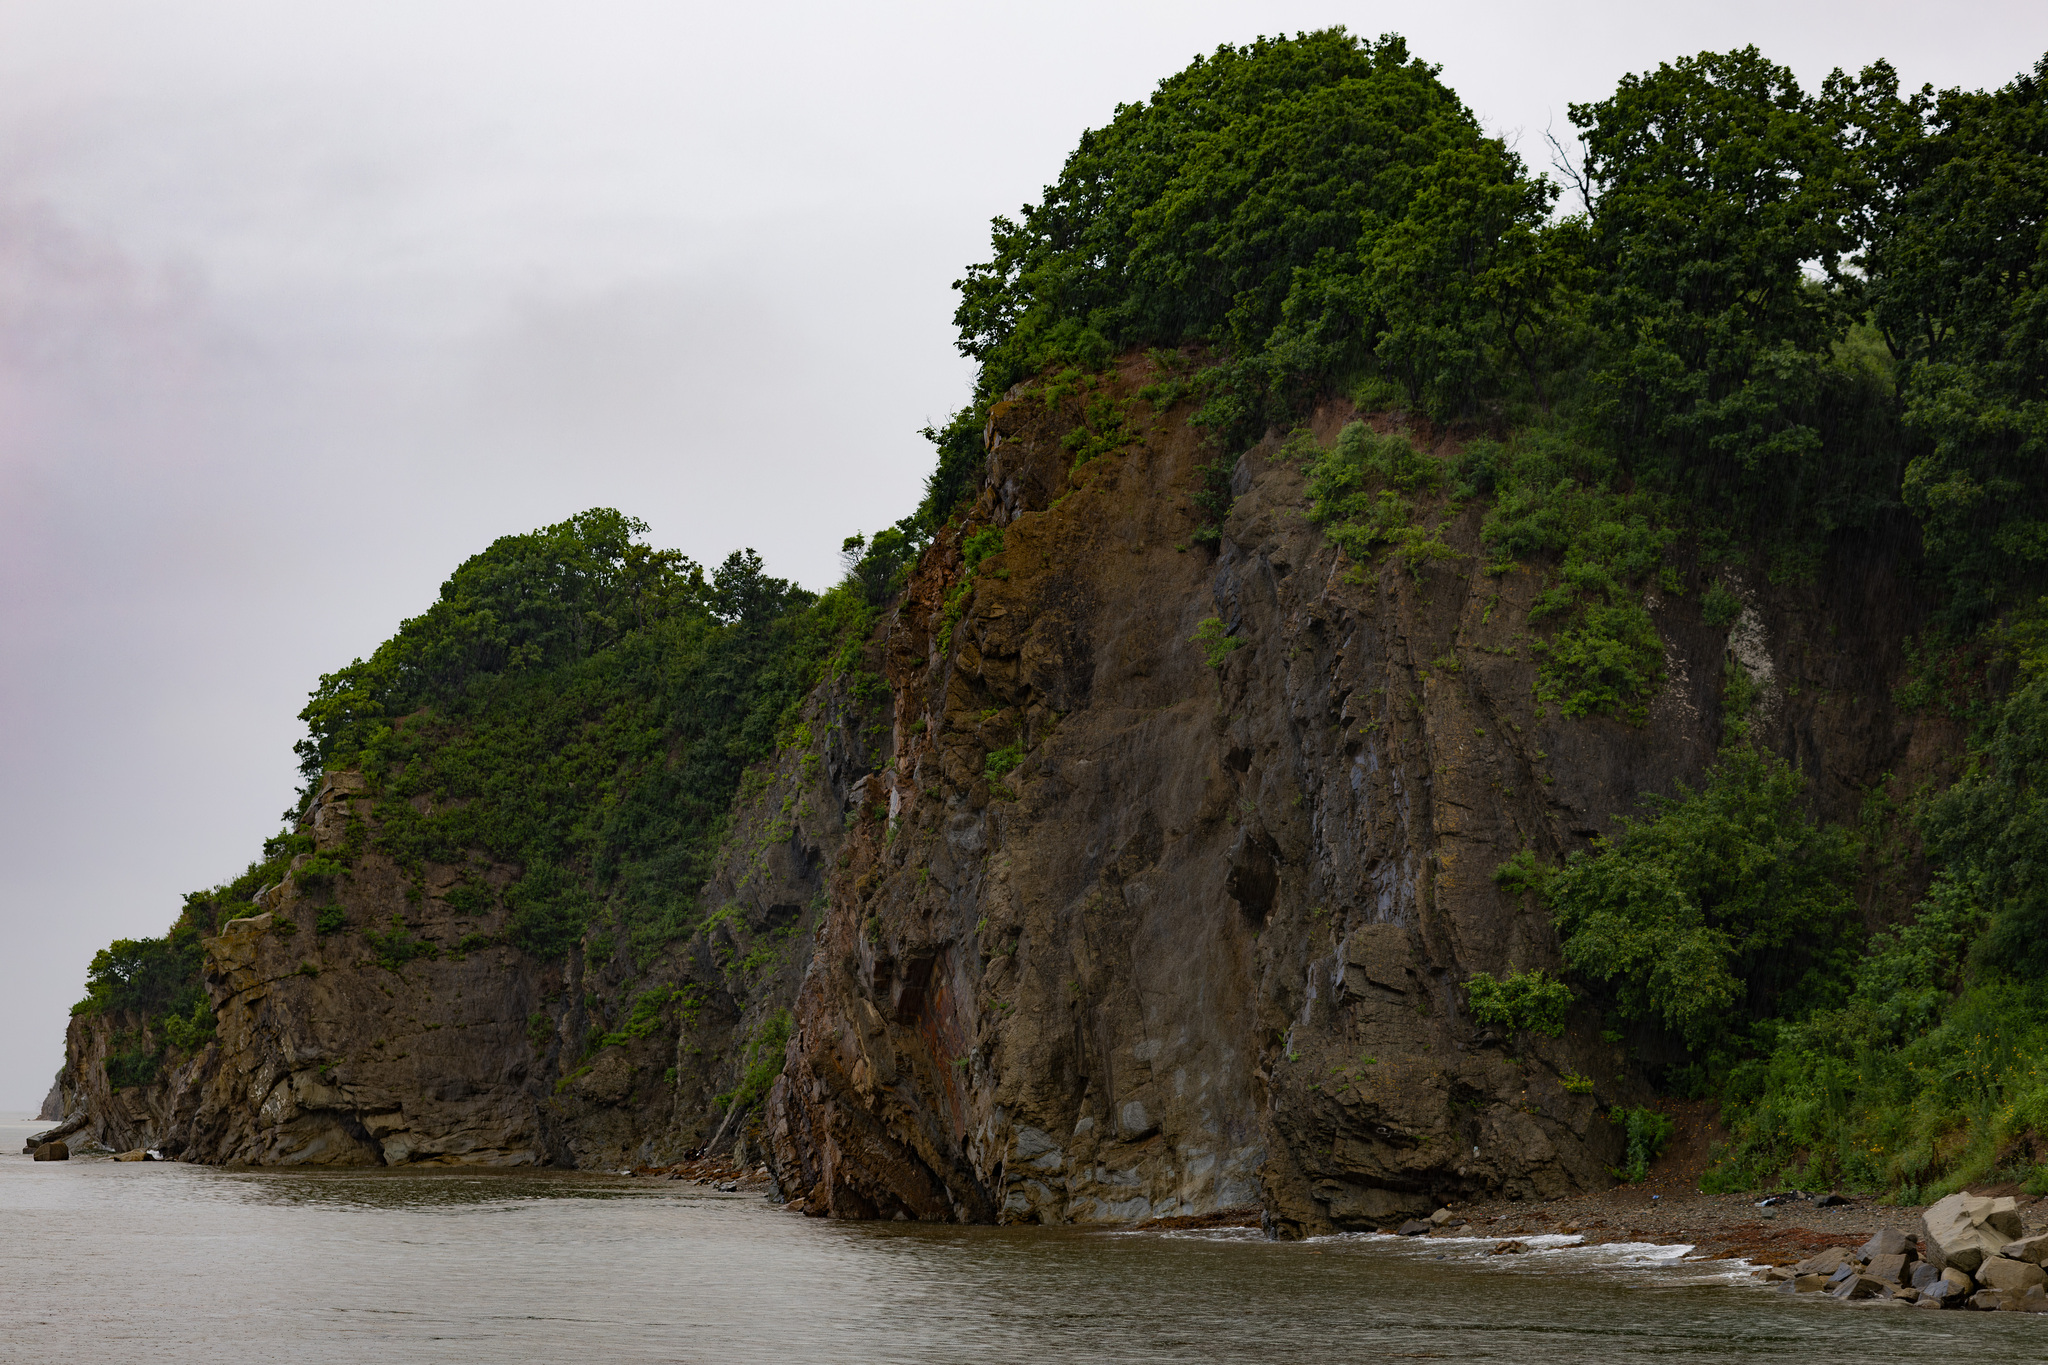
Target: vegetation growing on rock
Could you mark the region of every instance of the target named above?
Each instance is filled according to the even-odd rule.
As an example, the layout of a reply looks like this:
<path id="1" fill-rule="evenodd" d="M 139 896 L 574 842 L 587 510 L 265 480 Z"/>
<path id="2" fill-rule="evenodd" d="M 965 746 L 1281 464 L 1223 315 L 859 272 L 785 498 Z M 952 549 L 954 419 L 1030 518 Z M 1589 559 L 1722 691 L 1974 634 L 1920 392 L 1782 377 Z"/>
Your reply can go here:
<path id="1" fill-rule="evenodd" d="M 1021 919 L 972 936 L 1007 946 L 947 983 L 945 915 L 1002 822 L 1052 818 L 1030 795 L 1053 726 L 1091 698 L 1080 583 L 1117 585 L 1104 557 L 1148 552 L 1085 519 L 1133 506 L 1125 469 L 1177 469 L 1164 538 L 1218 584 L 1160 636 L 1216 671 L 1216 797 L 1181 826 L 1228 819 L 1227 887 L 1274 1011 L 1310 973 L 1333 970 L 1345 1005 L 1420 1055 L 1436 996 L 1410 965 L 1451 953 L 1387 919 L 1401 878 L 1418 917 L 1461 883 L 1425 848 L 1430 872 L 1353 869 L 1386 882 L 1379 904 L 1287 921 L 1294 819 L 1370 788 L 1368 762 L 1406 765 L 1401 809 L 1462 761 L 1459 746 L 1410 722 L 1454 714 L 1500 767 L 1460 819 L 1499 821 L 1498 874 L 1456 873 L 1502 905 L 1540 905 L 1539 929 L 1450 977 L 1472 1019 L 1507 1030 L 1557 1074 L 1560 1104 L 1613 1115 L 1622 1169 L 1637 1178 L 1659 1143 L 1658 1116 L 1621 1082 L 1723 1097 L 1736 1137 L 1718 1180 L 1831 1180 L 1928 1192 L 1997 1170 L 2048 1182 L 2046 821 L 2048 699 L 2048 61 L 1997 92 L 1904 92 L 1882 62 L 1809 91 L 1753 48 L 1676 60 L 1570 113 L 1584 146 L 1563 187 L 1531 173 L 1400 40 L 1327 31 L 1218 49 L 1086 135 L 1041 201 L 995 223 L 990 256 L 960 281 L 960 348 L 981 364 L 972 401 L 941 430 L 922 505 L 890 529 L 844 540 L 845 580 L 819 595 L 772 577 L 748 550 L 707 571 L 604 508 L 488 546 L 374 654 L 322 678 L 307 707 L 301 816 L 334 773 L 362 783 L 323 838 L 294 826 L 236 881 L 193 897 L 165 939 L 120 941 L 94 959 L 80 1016 L 106 1023 L 105 1079 L 142 1086 L 216 1037 L 201 944 L 287 879 L 301 900 L 295 952 L 354 951 L 397 980 L 462 954 L 511 949 L 546 987 L 514 1023 L 559 1093 L 626 1094 L 603 1058 L 708 1010 L 703 980 L 761 981 L 800 960 L 827 911 L 856 916 L 831 971 L 863 981 L 857 1062 L 838 1093 L 869 1103 L 896 1065 L 873 1040 L 914 1024 L 943 987 L 954 1010 L 1026 943 Z M 1967 768 L 1948 789 L 1896 793 L 1858 769 L 1871 819 L 1848 821 L 1823 753 L 1754 709 L 1789 704 L 1799 680 L 1765 676 L 1764 616 L 1841 566 L 1879 566 L 1903 602 L 1882 629 L 1919 632 L 1897 703 L 1970 720 Z M 723 1059 L 718 1104 L 748 1111 L 770 1093 L 802 1016 L 763 994 Z M 727 896 L 780 856 L 812 860 L 795 806 L 824 792 L 857 849 L 787 880 L 833 887 L 819 902 L 746 904 Z M 1556 770 L 1537 729 L 1659 785 L 1630 810 L 1543 807 Z M 1245 676 L 1296 662 L 1331 693 L 1288 692 L 1298 766 L 1282 791 L 1255 783 L 1280 741 L 1252 744 Z M 1333 681 L 1384 642 L 1319 639 L 1332 611 L 1444 637 L 1388 689 Z M 377 858 L 456 919 L 494 926 L 435 943 L 405 907 L 352 926 L 342 892 Z M 972 1163 L 932 1145 L 948 1111 L 888 1159 L 935 1211 L 991 1207 L 931 1183 Z M 1395 1074 L 1394 1047 L 1326 1060 L 1301 1107 L 1388 1104 L 1361 1076 Z M 871 741 L 824 778 L 808 706 L 825 679 Z M 991 1072 L 988 1050 L 948 1035 L 934 1072 L 950 1106 Z M 1115 907 L 1165 836 L 1150 829 L 1075 904 Z M 1251 633 L 1248 556 L 1299 614 Z M 1674 732 L 1715 731 L 1694 760 L 1651 762 L 1657 706 Z M 1042 968 L 1080 1019 L 1101 961 Z M 1003 439 L 1047 438 L 1004 467 L 1031 487 L 984 487 Z M 1516 666 L 1517 710 L 1462 674 Z M 1312 560 L 1327 572 L 1313 602 L 1275 585 Z M 1233 518 L 1234 498 L 1282 487 L 1292 504 Z M 1155 718 L 1186 698 L 1148 695 L 1112 703 Z M 1338 1144 L 1301 1117 L 1304 1162 Z M 1151 1132 L 1143 1103 L 1116 1124 Z M 1200 457 L 1171 446 L 1192 423 Z"/>

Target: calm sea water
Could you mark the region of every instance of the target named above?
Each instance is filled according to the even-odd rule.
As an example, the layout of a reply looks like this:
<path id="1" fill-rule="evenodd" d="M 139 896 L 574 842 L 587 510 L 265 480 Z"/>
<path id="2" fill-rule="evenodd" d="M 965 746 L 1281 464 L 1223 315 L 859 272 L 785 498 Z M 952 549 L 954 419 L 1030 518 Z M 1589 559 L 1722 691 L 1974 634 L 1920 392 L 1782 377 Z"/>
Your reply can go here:
<path id="1" fill-rule="evenodd" d="M 1081 1362 L 1475 1360 L 1586 1362 L 2037 1360 L 2048 1358 L 2048 1317 L 1847 1308 L 1772 1296 L 1729 1263 L 1683 1262 L 1670 1248 L 1548 1248 L 1521 1257 L 1489 1258 L 1486 1243 L 1354 1238 L 1276 1245 L 1246 1233 L 1147 1234 L 830 1223 L 782 1213 L 758 1199 L 671 1182 L 574 1173 L 238 1172 L 175 1164 L 35 1163 L 16 1154 L 33 1124 L 0 1125 L 0 1359 L 41 1364 L 286 1362 Z"/>

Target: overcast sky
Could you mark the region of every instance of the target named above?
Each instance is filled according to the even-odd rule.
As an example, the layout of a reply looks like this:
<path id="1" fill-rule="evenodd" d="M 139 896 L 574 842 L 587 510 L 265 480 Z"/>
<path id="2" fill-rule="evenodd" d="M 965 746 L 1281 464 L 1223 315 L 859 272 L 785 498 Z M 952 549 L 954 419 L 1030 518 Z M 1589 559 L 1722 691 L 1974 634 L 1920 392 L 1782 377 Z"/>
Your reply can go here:
<path id="1" fill-rule="evenodd" d="M 1911 84 L 1999 85 L 2048 50 L 2048 5 L 2011 3 L 1239 3 L 838 4 L 518 3 L 0 0 L 0 1036 L 0 1109 L 38 1103 L 62 1057 L 62 1031 L 93 951 L 114 937 L 162 933 L 186 892 L 238 875 L 293 796 L 296 711 L 319 675 L 371 650 L 489 540 L 609 504 L 648 521 L 652 539 L 711 563 L 748 544 L 778 573 L 824 587 L 842 538 L 909 511 L 930 460 L 916 430 L 961 403 L 970 373 L 952 348 L 950 281 L 985 252 L 987 219 L 1037 196 L 1081 131 L 1216 44 L 1329 24 L 1403 33 L 1478 113 L 1540 163 L 1542 131 L 1631 72 L 1683 53 L 1755 43 L 1808 80 L 1886 56 Z"/>

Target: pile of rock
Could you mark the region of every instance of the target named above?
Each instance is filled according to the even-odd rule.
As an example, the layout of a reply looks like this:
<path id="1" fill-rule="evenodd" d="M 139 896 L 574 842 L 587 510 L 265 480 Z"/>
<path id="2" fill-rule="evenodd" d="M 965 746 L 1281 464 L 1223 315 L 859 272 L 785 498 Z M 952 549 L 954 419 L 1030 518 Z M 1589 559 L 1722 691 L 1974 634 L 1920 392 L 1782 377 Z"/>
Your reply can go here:
<path id="1" fill-rule="evenodd" d="M 1783 1282 L 1783 1293 L 1825 1293 L 1845 1301 L 1883 1300 L 1930 1308 L 1963 1308 L 2048 1313 L 2048 1275 L 2041 1263 L 2048 1258 L 2048 1234 L 2025 1238 L 2015 1200 L 1957 1193 L 1926 1209 L 1917 1238 L 1895 1229 L 1881 1229 L 1859 1248 L 1831 1247 L 1791 1267 L 1776 1267 L 1761 1273 L 1764 1278 Z"/>
<path id="2" fill-rule="evenodd" d="M 1455 1214 L 1447 1207 L 1440 1207 L 1426 1219 L 1411 1219 L 1398 1226 L 1380 1229 L 1384 1233 L 1393 1233 L 1404 1236 L 1419 1236 L 1441 1231 L 1460 1229 L 1466 1226 L 1466 1220 Z"/>

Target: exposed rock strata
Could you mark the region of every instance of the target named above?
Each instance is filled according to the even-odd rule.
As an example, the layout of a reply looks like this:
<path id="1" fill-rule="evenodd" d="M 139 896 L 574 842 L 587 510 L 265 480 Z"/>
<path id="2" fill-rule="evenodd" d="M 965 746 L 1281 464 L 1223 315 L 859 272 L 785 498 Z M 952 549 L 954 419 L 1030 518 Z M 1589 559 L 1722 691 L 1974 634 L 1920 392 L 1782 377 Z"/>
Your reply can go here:
<path id="1" fill-rule="evenodd" d="M 639 962 L 627 935 L 602 926 L 563 961 L 540 961 L 504 943 L 505 905 L 465 914 L 446 894 L 464 882 L 497 892 L 515 876 L 507 867 L 426 865 L 415 879 L 374 849 L 375 803 L 356 774 L 330 774 L 304 816 L 317 852 L 344 859 L 350 871 L 334 885 L 301 886 L 296 872 L 260 896 L 265 913 L 231 922 L 205 944 L 205 977 L 218 1023 L 215 1040 L 190 1057 L 170 1052 L 171 1065 L 157 1083 L 115 1091 L 107 1079 L 109 1051 L 136 1044 L 127 1019 L 83 1016 L 72 1019 L 64 1081 L 69 1121 L 110 1149 L 156 1148 L 186 1160 L 267 1165 L 544 1164 L 611 1167 L 673 1160 L 703 1143 L 724 1121 L 713 1097 L 734 1085 L 741 1047 L 766 1014 L 787 1005 L 809 960 L 809 940 L 844 819 L 831 790 L 864 775 L 874 764 L 840 688 L 822 688 L 807 711 L 819 739 L 807 754 L 789 753 L 756 771 L 734 810 L 724 855 L 702 898 L 710 923 Z M 669 996 L 649 1028 L 635 1034 L 626 1013 L 648 991 Z M 322 934 L 320 914 L 338 907 L 345 924 Z"/>
<path id="2" fill-rule="evenodd" d="M 1607 719 L 1566 721 L 1536 705 L 1527 615 L 1542 572 L 1483 573 L 1477 505 L 1456 513 L 1445 535 L 1463 557 L 1447 564 L 1351 566 L 1304 517 L 1303 471 L 1268 443 L 1240 459 L 1218 554 L 1191 547 L 1199 442 L 1181 421 L 1158 421 L 1138 445 L 1070 470 L 1065 421 L 1029 396 L 995 409 L 988 485 L 965 526 L 924 563 L 886 644 L 897 700 L 896 761 L 865 802 L 798 1007 L 800 1030 L 770 1115 L 779 1178 L 815 1211 L 847 1216 L 1116 1223 L 1258 1204 L 1282 1234 L 1377 1226 L 1464 1194 L 1547 1196 L 1603 1184 L 1620 1151 L 1604 1108 L 1644 1098 L 1621 1053 L 1583 1012 L 1560 1040 L 1506 1041 L 1465 1017 L 1459 986 L 1472 972 L 1560 966 L 1547 918 L 1494 885 L 1490 871 L 1521 847 L 1559 858 L 1649 793 L 1695 778 L 1716 752 L 1727 631 L 1704 625 L 1694 604 L 1709 579 L 1698 567 L 1655 602 L 1670 678 L 1642 728 Z M 1798 592 L 1747 584 L 1741 646 L 1767 656 L 1765 738 L 1807 765 L 1823 812 L 1842 819 L 1882 774 L 1924 762 L 1930 737 L 1888 705 L 1904 596 L 1877 567 Z M 965 540 L 989 526 L 1004 534 L 946 641 L 945 608 Z M 1189 637 L 1211 616 L 1239 643 L 1213 672 Z M 1337 404 L 1315 421 L 1326 443 L 1350 413 Z M 1026 756 L 1002 776 L 989 760 L 1014 744 Z"/>

